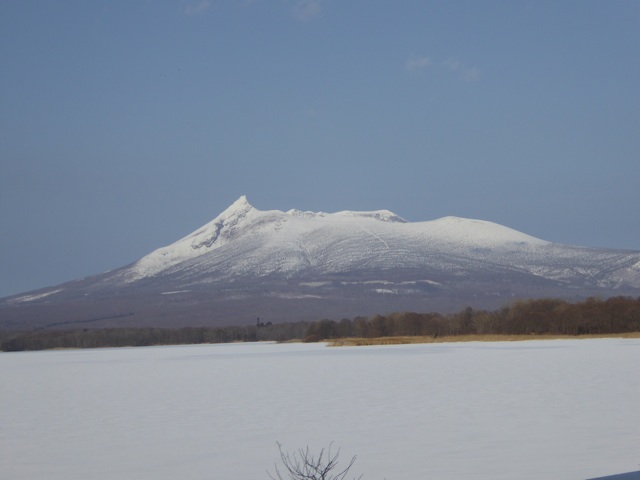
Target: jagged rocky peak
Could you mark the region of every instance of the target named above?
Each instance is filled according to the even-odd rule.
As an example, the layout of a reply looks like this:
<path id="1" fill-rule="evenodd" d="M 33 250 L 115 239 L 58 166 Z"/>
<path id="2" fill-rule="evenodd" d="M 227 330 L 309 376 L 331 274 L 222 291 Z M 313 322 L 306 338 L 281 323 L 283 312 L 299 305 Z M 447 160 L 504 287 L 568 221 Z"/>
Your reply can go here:
<path id="1" fill-rule="evenodd" d="M 408 223 L 405 219 L 388 210 L 364 211 L 356 211 L 346 210 L 333 213 L 306 211 L 302 211 L 294 208 L 283 213 L 292 217 L 313 219 L 314 218 L 347 218 L 369 218 L 386 222 L 391 222 Z M 214 225 L 223 222 L 225 223 L 233 219 L 239 219 L 243 218 L 251 211 L 258 213 L 264 213 L 264 212 L 254 208 L 249 202 L 246 195 L 242 195 L 233 203 L 213 220 L 207 225 Z M 271 212 L 283 214 L 281 211 L 268 211 Z"/>
<path id="2" fill-rule="evenodd" d="M 355 217 L 362 217 L 371 218 L 382 221 L 387 222 L 392 222 L 407 223 L 408 221 L 392 212 L 388 210 L 377 210 L 379 211 L 361 212 L 357 212 L 347 211 L 346 213 Z"/>
<path id="3" fill-rule="evenodd" d="M 220 235 L 234 227 L 244 219 L 254 208 L 248 201 L 246 195 L 242 195 L 233 203 L 213 220 L 198 230 L 186 237 L 191 239 L 191 248 L 198 249 L 202 247 L 211 247 L 218 239 Z"/>
<path id="4" fill-rule="evenodd" d="M 248 212 L 254 208 L 248 201 L 246 195 L 242 195 L 233 203 L 218 216 L 218 218 L 226 218 L 245 215 Z"/>
<path id="5" fill-rule="evenodd" d="M 303 211 L 296 209 L 291 209 L 285 213 L 293 217 L 312 218 L 323 218 L 327 217 L 332 218 L 344 218 L 348 220 L 350 218 L 369 218 L 386 222 L 396 222 L 405 223 L 408 221 L 388 210 L 368 211 L 342 211 L 334 213 Z"/>
<path id="6" fill-rule="evenodd" d="M 135 263 L 131 270 L 131 274 L 128 276 L 130 281 L 158 273 L 171 266 L 221 246 L 230 241 L 234 233 L 239 227 L 244 219 L 253 212 L 258 212 L 248 201 L 246 196 L 242 195 L 232 204 L 214 219 L 200 228 L 170 245 L 155 250 Z"/>
<path id="7" fill-rule="evenodd" d="M 290 210 L 285 213 L 290 216 L 308 218 L 320 217 L 324 217 L 326 214 L 322 212 L 303 211 L 296 209 L 290 209 Z"/>

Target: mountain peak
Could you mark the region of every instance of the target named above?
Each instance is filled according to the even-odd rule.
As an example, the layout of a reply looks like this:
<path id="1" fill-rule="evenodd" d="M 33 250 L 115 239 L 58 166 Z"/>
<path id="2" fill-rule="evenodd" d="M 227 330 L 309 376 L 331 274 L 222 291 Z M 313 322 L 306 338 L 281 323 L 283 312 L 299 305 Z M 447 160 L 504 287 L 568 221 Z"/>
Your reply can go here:
<path id="1" fill-rule="evenodd" d="M 170 245 L 156 250 L 136 262 L 133 268 L 132 280 L 155 274 L 171 266 L 190 258 L 197 256 L 210 249 L 219 247 L 229 241 L 237 227 L 252 211 L 256 211 L 248 201 L 246 195 L 242 195 L 233 203 L 213 220 L 185 237 Z"/>
<path id="2" fill-rule="evenodd" d="M 368 218 L 385 222 L 390 222 L 407 223 L 407 221 L 401 217 L 388 210 L 368 211 L 352 211 L 348 210 L 332 213 L 305 211 L 301 211 L 297 209 L 291 209 L 285 213 L 290 216 L 308 218 L 315 218 L 340 219 L 351 220 L 355 218 Z"/>
<path id="3" fill-rule="evenodd" d="M 390 211 L 385 209 L 386 210 L 368 211 L 344 211 L 341 213 L 349 216 L 358 217 L 369 218 L 385 222 L 389 222 L 408 223 L 405 219 Z"/>
<path id="4" fill-rule="evenodd" d="M 255 210 L 253 206 L 248 202 L 246 195 L 241 195 L 238 199 L 220 214 L 215 219 L 185 238 L 190 240 L 191 249 L 198 249 L 202 247 L 211 247 L 219 238 L 223 231 L 228 231 L 240 223 L 250 212 Z"/>
<path id="5" fill-rule="evenodd" d="M 245 214 L 254 207 L 249 203 L 246 195 L 242 195 L 217 217 L 223 217 L 221 216 L 230 217 L 236 215 L 243 215 Z"/>
<path id="6" fill-rule="evenodd" d="M 454 240 L 469 245 L 482 245 L 485 247 L 508 243 L 539 245 L 546 245 L 550 244 L 549 242 L 496 223 L 488 221 L 451 216 L 447 216 L 435 220 L 426 222 L 429 227 L 430 232 L 442 239 Z"/>

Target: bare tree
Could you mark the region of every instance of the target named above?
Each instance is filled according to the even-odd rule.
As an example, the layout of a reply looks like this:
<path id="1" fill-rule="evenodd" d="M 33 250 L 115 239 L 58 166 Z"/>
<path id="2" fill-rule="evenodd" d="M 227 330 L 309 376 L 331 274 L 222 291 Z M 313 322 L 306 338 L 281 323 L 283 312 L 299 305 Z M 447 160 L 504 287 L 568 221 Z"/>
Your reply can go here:
<path id="1" fill-rule="evenodd" d="M 355 462 L 358 456 L 353 456 L 346 468 L 336 474 L 331 472 L 337 469 L 340 447 L 333 456 L 331 451 L 333 442 L 329 444 L 329 448 L 321 450 L 317 457 L 310 453 L 308 445 L 305 450 L 301 448 L 292 454 L 283 451 L 282 446 L 279 442 L 276 442 L 279 450 L 281 461 L 290 479 L 299 480 L 324 480 L 328 479 L 337 480 L 343 480 Z M 277 478 L 275 478 L 267 471 L 271 479 L 284 479 L 276 462 L 275 467 Z"/>

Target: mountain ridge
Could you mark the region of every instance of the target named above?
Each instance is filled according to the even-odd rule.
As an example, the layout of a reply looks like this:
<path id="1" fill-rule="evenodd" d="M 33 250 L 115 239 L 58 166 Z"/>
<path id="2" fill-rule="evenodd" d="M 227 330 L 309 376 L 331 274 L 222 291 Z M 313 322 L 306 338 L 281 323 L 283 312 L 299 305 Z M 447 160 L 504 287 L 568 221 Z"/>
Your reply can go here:
<path id="1" fill-rule="evenodd" d="M 258 316 L 275 321 L 361 315 L 398 310 L 454 310 L 464 306 L 496 307 L 516 298 L 543 296 L 570 298 L 590 296 L 637 295 L 640 291 L 640 252 L 568 246 L 543 240 L 493 222 L 449 216 L 430 221 L 410 222 L 387 210 L 325 212 L 262 210 L 255 209 L 243 195 L 211 221 L 169 245 L 156 249 L 132 264 L 102 274 L 0 299 L 0 328 L 40 328 L 48 325 L 86 322 L 94 326 L 112 325 L 223 324 L 246 323 Z"/>
<path id="2" fill-rule="evenodd" d="M 239 235 L 248 234 L 239 232 L 243 224 L 250 223 L 249 230 L 259 228 L 270 221 L 275 229 L 290 229 L 289 240 L 292 235 L 296 237 L 307 236 L 322 228 L 322 223 L 339 222 L 349 222 L 352 228 L 356 226 L 366 232 L 370 221 L 378 221 L 403 224 L 407 227 L 405 234 L 428 236 L 432 242 L 442 243 L 463 242 L 467 244 L 472 243 L 481 248 L 488 248 L 500 243 L 514 242 L 543 244 L 547 242 L 491 222 L 449 216 L 427 222 L 409 222 L 388 210 L 368 211 L 342 211 L 334 213 L 314 212 L 302 212 L 294 209 L 284 212 L 275 210 L 263 211 L 254 208 L 243 195 L 228 208 L 210 222 L 174 243 L 159 249 L 149 254 L 136 263 L 134 280 L 150 275 L 154 275 L 182 261 L 202 255 L 211 250 L 222 247 L 230 240 Z M 374 233 L 368 232 L 382 242 L 388 250 L 390 245 Z M 424 231 L 417 233 L 416 228 Z"/>

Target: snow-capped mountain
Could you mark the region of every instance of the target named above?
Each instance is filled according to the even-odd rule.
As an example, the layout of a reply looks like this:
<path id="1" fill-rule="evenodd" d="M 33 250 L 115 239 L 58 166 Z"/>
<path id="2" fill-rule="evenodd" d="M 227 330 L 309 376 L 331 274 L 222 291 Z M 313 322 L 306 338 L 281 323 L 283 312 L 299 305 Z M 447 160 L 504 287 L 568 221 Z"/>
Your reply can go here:
<path id="1" fill-rule="evenodd" d="M 385 269 L 403 267 L 410 268 L 425 264 L 421 256 L 435 251 L 464 252 L 480 249 L 511 249 L 546 245 L 543 241 L 493 223 L 449 217 L 430 222 L 410 223 L 388 211 L 360 212 L 346 211 L 330 214 L 297 211 L 260 211 L 252 207 L 244 195 L 212 221 L 179 241 L 153 252 L 134 264 L 127 273 L 128 282 L 187 269 L 191 273 L 205 274 L 212 278 L 247 276 L 258 277 L 276 273 L 291 277 L 306 272 L 330 273 L 351 272 L 366 266 Z"/>
<path id="2" fill-rule="evenodd" d="M 0 300 L 0 328 L 63 327 L 118 325 L 192 325 L 250 323 L 257 317 L 274 321 L 348 317 L 401 310 L 444 311 L 470 306 L 495 308 L 516 298 L 547 296 L 577 298 L 593 295 L 638 295 L 640 291 L 640 251 L 596 249 L 554 244 L 491 222 L 451 217 L 422 222 L 409 222 L 387 210 L 365 212 L 343 211 L 334 213 L 266 210 L 255 209 L 244 195 L 212 221 L 170 245 L 156 250 L 132 264 L 108 273 Z"/>

